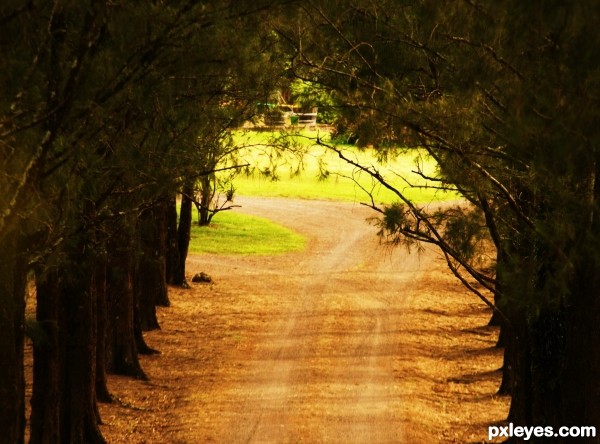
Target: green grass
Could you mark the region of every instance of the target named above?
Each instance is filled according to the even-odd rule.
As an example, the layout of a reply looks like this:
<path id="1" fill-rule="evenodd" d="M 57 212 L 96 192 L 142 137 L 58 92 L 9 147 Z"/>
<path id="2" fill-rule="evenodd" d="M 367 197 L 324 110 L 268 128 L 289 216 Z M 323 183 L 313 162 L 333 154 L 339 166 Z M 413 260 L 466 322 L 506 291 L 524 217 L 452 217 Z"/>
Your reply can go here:
<path id="1" fill-rule="evenodd" d="M 333 151 L 313 143 L 318 136 L 327 141 L 328 135 L 314 131 L 304 130 L 291 137 L 292 143 L 296 147 L 296 151 L 274 156 L 274 150 L 268 147 L 274 134 L 267 132 L 240 133 L 236 136 L 237 142 L 246 144 L 250 147 L 241 151 L 242 158 L 255 167 L 249 175 L 239 175 L 233 180 L 237 195 L 352 201 L 370 201 L 369 192 L 373 195 L 375 201 L 389 203 L 399 200 L 397 195 L 382 186 L 369 175 L 343 160 Z M 436 162 L 426 156 L 424 150 L 415 149 L 400 151 L 385 162 L 379 161 L 376 149 L 361 149 L 351 146 L 341 146 L 344 155 L 362 165 L 375 167 L 389 183 L 410 199 L 418 203 L 455 199 L 457 194 L 441 192 L 433 187 L 436 183 L 428 182 L 413 171 L 418 169 L 428 176 L 436 176 Z"/>
<path id="2" fill-rule="evenodd" d="M 322 146 L 317 146 L 314 142 L 318 136 L 328 141 L 328 134 L 303 129 L 292 136 L 284 135 L 277 141 L 272 140 L 279 134 L 271 132 L 238 132 L 233 135 L 236 144 L 245 146 L 240 152 L 240 163 L 247 162 L 254 167 L 247 175 L 239 174 L 233 182 L 237 195 L 368 202 L 370 198 L 367 192 L 371 193 L 376 203 L 389 203 L 399 200 L 396 195 L 372 180 L 370 176 L 344 161 L 334 152 Z M 305 241 L 300 235 L 267 219 L 241 214 L 232 210 L 217 214 L 209 227 L 193 226 L 190 247 L 190 253 L 273 255 L 304 249 Z M 458 196 L 453 193 L 444 193 L 432 188 L 423 188 L 428 182 L 413 171 L 418 167 L 427 176 L 436 176 L 436 163 L 426 157 L 424 151 L 415 149 L 402 151 L 385 162 L 380 162 L 375 149 L 360 149 L 350 146 L 342 146 L 345 155 L 362 165 L 374 167 L 394 186 L 406 196 L 417 203 L 453 199 Z M 274 145 L 281 145 L 290 144 L 287 150 L 275 149 Z M 408 183 L 420 186 L 412 188 Z"/>
<path id="3" fill-rule="evenodd" d="M 201 227 L 194 223 L 192 227 L 190 246 L 190 252 L 198 254 L 208 253 L 219 254 L 264 255 L 274 255 L 303 250 L 305 245 L 305 240 L 302 236 L 287 228 L 274 223 L 267 219 L 238 213 L 234 211 L 225 211 L 216 215 L 212 224 L 207 227 Z"/>

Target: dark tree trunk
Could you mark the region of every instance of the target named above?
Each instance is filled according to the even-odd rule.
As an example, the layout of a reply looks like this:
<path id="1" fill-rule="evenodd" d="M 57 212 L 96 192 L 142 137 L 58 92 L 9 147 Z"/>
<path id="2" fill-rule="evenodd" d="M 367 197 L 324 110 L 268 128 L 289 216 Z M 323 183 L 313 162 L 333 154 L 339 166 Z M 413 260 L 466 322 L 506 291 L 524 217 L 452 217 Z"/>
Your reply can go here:
<path id="1" fill-rule="evenodd" d="M 137 321 L 142 331 L 146 331 L 155 330 L 160 328 L 157 317 L 156 310 L 156 300 L 155 295 L 156 287 L 152 285 L 155 278 L 149 274 L 158 270 L 142 258 L 138 264 L 135 276 L 135 287 L 136 307 Z"/>
<path id="2" fill-rule="evenodd" d="M 170 199 L 163 199 L 153 208 L 154 216 L 156 219 L 156 238 L 152 240 L 157 253 L 156 258 L 159 262 L 156 266 L 158 267 L 160 274 L 159 276 L 160 282 L 158 282 L 159 289 L 155 295 L 155 305 L 165 307 L 170 306 L 170 301 L 168 296 L 167 275 L 167 268 L 169 251 L 168 250 L 168 243 L 169 221 L 167 217 L 167 209 L 170 205 Z"/>
<path id="3" fill-rule="evenodd" d="M 589 162 L 588 182 L 589 192 L 583 196 L 583 200 L 589 202 L 589 211 L 583 212 L 582 219 L 590 225 L 581 238 L 575 263 L 575 271 L 569 290 L 569 298 L 566 303 L 566 312 L 564 318 L 564 353 L 562 362 L 564 366 L 564 375 L 559 386 L 563 403 L 562 408 L 564 425 L 586 425 L 595 426 L 599 436 L 586 442 L 600 442 L 600 385 L 597 380 L 600 375 L 600 243 L 597 236 L 600 231 L 600 217 L 598 210 L 600 203 L 600 158 L 596 149 L 594 162 Z"/>
<path id="4" fill-rule="evenodd" d="M 574 280 L 572 296 L 577 299 L 577 304 L 572 304 L 566 315 L 565 347 L 564 360 L 564 374 L 560 386 L 561 394 L 564 401 L 563 410 L 565 414 L 564 425 L 593 425 L 600 434 L 600 385 L 598 381 L 600 374 L 600 267 L 594 267 L 599 258 L 595 257 L 583 265 L 584 269 Z M 590 442 L 600 442 L 600 435 L 595 440 Z M 597 251 L 591 254 L 598 255 Z"/>
<path id="5" fill-rule="evenodd" d="M 38 293 L 37 322 L 39 337 L 34 343 L 34 378 L 32 402 L 31 438 L 29 443 L 86 443 L 97 444 L 105 442 L 98 427 L 100 420 L 96 404 L 96 354 L 97 332 L 96 315 L 97 299 L 93 267 L 87 265 L 90 261 L 85 256 L 87 249 L 80 244 L 73 253 L 71 261 L 63 263 L 57 268 L 37 275 Z"/>
<path id="6" fill-rule="evenodd" d="M 500 344 L 500 336 L 502 339 L 502 345 L 504 348 L 504 355 L 502 369 L 502 378 L 500 386 L 498 390 L 498 395 L 510 395 L 512 391 L 513 381 L 513 368 L 514 350 L 516 338 L 512 334 L 510 327 L 501 327 L 499 338 L 497 345 Z"/>
<path id="7" fill-rule="evenodd" d="M 598 323 L 600 312 L 597 302 L 583 310 L 579 308 L 571 310 L 565 308 L 544 313 L 524 327 L 518 328 L 521 333 L 516 339 L 514 347 L 506 347 L 513 352 L 510 361 L 514 367 L 513 371 L 512 400 L 508 420 L 516 424 L 526 426 L 552 426 L 556 432 L 560 427 L 593 426 L 598 430 L 600 426 L 600 390 L 597 379 L 600 372 L 600 359 L 597 345 L 600 338 Z M 588 443 L 600 443 L 600 436 L 595 437 L 578 437 L 577 442 Z M 551 442 L 571 442 L 570 438 L 556 438 Z M 523 439 L 514 438 L 510 442 L 527 442 Z"/>
<path id="8" fill-rule="evenodd" d="M 152 348 L 146 343 L 140 321 L 139 308 L 139 303 L 136 295 L 136 300 L 135 302 L 136 306 L 134 316 L 134 335 L 136 346 L 137 352 L 142 355 L 147 355 L 156 354 L 160 352 Z"/>
<path id="9" fill-rule="evenodd" d="M 490 319 L 488 323 L 489 326 L 502 326 L 502 317 L 499 311 L 494 310 Z M 495 296 L 495 300 L 494 304 L 497 306 L 498 305 L 498 301 L 496 297 Z"/>
<path id="10" fill-rule="evenodd" d="M 137 288 L 134 289 L 134 336 L 137 352 L 143 355 L 156 354 L 158 351 L 148 346 L 143 335 L 142 322 L 142 305 L 151 305 L 151 309 L 146 308 L 147 312 L 151 312 L 152 316 L 156 322 L 157 327 L 158 329 L 158 322 L 156 318 L 155 304 L 150 301 L 143 299 L 150 298 L 153 294 L 145 294 Z M 135 288 L 139 280 L 138 276 L 141 271 L 138 262 L 138 267 L 136 267 L 134 281 L 136 283 Z"/>
<path id="11" fill-rule="evenodd" d="M 23 443 L 25 426 L 25 385 L 23 369 L 23 355 L 25 320 L 26 262 L 20 255 L 20 250 L 16 235 L 8 236 L 0 242 L 0 317 L 0 327 L 3 331 L 0 335 L 0 432 L 5 442 L 16 443 Z"/>
<path id="12" fill-rule="evenodd" d="M 183 190 L 179 218 L 178 233 L 177 233 L 179 257 L 179 266 L 178 273 L 175 275 L 174 284 L 179 285 L 185 288 L 189 288 L 185 274 L 185 264 L 188 252 L 191 233 L 192 213 L 192 205 L 193 205 L 191 197 L 193 192 L 193 184 L 186 184 Z"/>
<path id="13" fill-rule="evenodd" d="M 506 347 L 507 344 L 510 326 L 507 319 L 505 317 L 509 309 L 508 304 L 504 304 L 501 295 L 508 291 L 508 287 L 505 283 L 504 271 L 506 267 L 506 264 L 501 262 L 500 258 L 498 255 L 496 270 L 496 288 L 497 292 L 494 298 L 494 305 L 499 309 L 494 311 L 489 323 L 490 326 L 500 326 L 498 338 L 496 345 L 497 348 Z"/>
<path id="14" fill-rule="evenodd" d="M 166 279 L 168 284 L 175 284 L 176 276 L 180 275 L 180 269 L 179 253 L 177 233 L 178 229 L 177 202 L 175 196 L 169 198 L 164 209 L 166 220 Z"/>
<path id="15" fill-rule="evenodd" d="M 168 303 L 166 276 L 166 223 L 163 205 L 156 205 L 142 212 L 138 228 L 140 236 L 140 253 L 137 264 L 135 287 L 138 306 L 140 328 L 145 331 L 160 328 L 156 315 L 156 305 Z"/>
<path id="16" fill-rule="evenodd" d="M 103 256 L 96 265 L 96 313 L 97 325 L 96 348 L 96 392 L 97 400 L 103 402 L 112 402 L 112 397 L 107 386 L 107 377 L 106 370 L 107 366 L 106 357 L 107 338 L 108 330 L 107 318 L 108 314 L 107 301 L 107 260 Z"/>
<path id="17" fill-rule="evenodd" d="M 497 341 L 495 347 L 498 348 L 502 348 L 506 347 L 507 343 L 507 337 L 508 333 L 507 331 L 509 327 L 505 325 L 500 325 L 500 327 Z"/>
<path id="18" fill-rule="evenodd" d="M 506 312 L 510 321 L 510 328 L 506 329 L 506 343 L 504 356 L 503 377 L 500 392 L 511 394 L 511 402 L 508 417 L 508 421 L 521 426 L 545 426 L 551 424 L 534 424 L 535 396 L 532 370 L 533 366 L 532 343 L 530 323 L 530 315 L 525 307 L 517 307 L 511 303 Z M 517 438 L 513 437 L 507 442 L 522 442 Z M 516 280 L 513 284 L 518 285 Z"/>
<path id="19" fill-rule="evenodd" d="M 63 270 L 60 297 L 59 332 L 61 348 L 64 352 L 62 364 L 62 379 L 64 383 L 61 402 L 61 442 L 78 443 L 105 443 L 98 426 L 99 422 L 95 393 L 96 373 L 96 329 L 95 316 L 96 298 L 92 267 L 81 267 L 80 262 L 85 250 L 81 250 L 68 269 Z"/>
<path id="20" fill-rule="evenodd" d="M 510 287 L 504 280 L 507 263 L 502 263 L 498 260 L 497 264 L 496 287 L 502 297 L 495 297 L 495 304 L 509 320 L 502 316 L 500 320 L 500 328 L 496 348 L 504 347 L 504 356 L 502 368 L 502 378 L 500 386 L 498 390 L 498 395 L 510 395 L 513 389 L 515 365 L 517 341 L 517 332 L 511 324 L 510 318 L 514 317 L 514 322 L 519 323 L 519 316 L 512 316 L 511 304 L 504 303 L 503 299 L 508 297 L 507 293 Z"/>
<path id="21" fill-rule="evenodd" d="M 515 317 L 511 321 L 511 332 L 509 342 L 510 345 L 506 347 L 505 358 L 505 366 L 510 366 L 511 377 L 509 382 L 512 396 L 508 419 L 509 421 L 519 425 L 528 426 L 532 426 L 532 409 L 533 399 L 531 375 L 531 365 L 528 335 L 528 327 L 525 319 L 519 323 Z"/>
<path id="22" fill-rule="evenodd" d="M 552 426 L 556 430 L 564 426 L 593 426 L 600 430 L 600 389 L 597 378 L 600 373 L 600 323 L 600 274 L 592 256 L 578 263 L 577 272 L 562 302 L 554 306 L 548 306 L 535 315 L 530 314 L 520 322 L 511 322 L 511 332 L 506 349 L 505 365 L 512 365 L 512 398 L 509 420 L 515 424 L 527 426 Z M 600 435 L 592 438 L 578 438 L 579 443 L 600 443 Z M 570 442 L 568 438 L 557 439 L 552 442 Z M 510 442 L 526 442 L 515 438 Z"/>
<path id="23" fill-rule="evenodd" d="M 64 384 L 61 378 L 61 363 L 64 359 L 60 345 L 59 336 L 59 318 L 60 286 L 58 272 L 55 270 L 44 273 L 36 271 L 36 291 L 37 295 L 36 322 L 37 331 L 33 343 L 33 355 L 34 359 L 33 372 L 33 386 L 31 403 L 32 409 L 30 431 L 30 443 L 60 443 L 61 431 L 60 392 Z"/>
<path id="24" fill-rule="evenodd" d="M 126 221 L 121 221 L 122 230 L 117 230 L 111 239 L 109 245 L 109 262 L 107 276 L 108 306 L 108 317 L 109 331 L 107 347 L 107 370 L 112 373 L 130 376 L 142 379 L 147 379 L 139 362 L 135 338 L 134 319 L 135 300 L 133 283 L 134 273 L 134 263 L 132 239 L 133 231 L 126 226 Z"/>
<path id="25" fill-rule="evenodd" d="M 155 305 L 165 307 L 171 306 L 168 296 L 167 276 L 168 238 L 168 226 L 167 209 L 170 204 L 170 199 L 163 199 L 151 208 L 151 227 L 152 233 L 148 243 L 151 252 L 153 252 L 153 261 L 152 265 L 156 268 L 156 282 L 154 283 L 156 290 L 154 294 L 154 299 Z"/>

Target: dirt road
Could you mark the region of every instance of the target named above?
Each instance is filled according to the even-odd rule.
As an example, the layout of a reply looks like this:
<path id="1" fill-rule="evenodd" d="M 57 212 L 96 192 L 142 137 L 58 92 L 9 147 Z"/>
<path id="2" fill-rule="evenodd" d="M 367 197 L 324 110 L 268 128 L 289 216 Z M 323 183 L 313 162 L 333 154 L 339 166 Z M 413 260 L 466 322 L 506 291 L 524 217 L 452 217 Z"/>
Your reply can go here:
<path id="1" fill-rule="evenodd" d="M 216 442 L 347 442 L 403 442 L 403 426 L 400 416 L 402 402 L 393 364 L 400 351 L 394 337 L 398 330 L 398 314 L 411 298 L 409 281 L 419 278 L 421 267 L 416 255 L 397 252 L 393 255 L 378 243 L 374 229 L 365 222 L 370 210 L 354 205 L 344 205 L 316 202 L 307 206 L 305 202 L 263 201 L 254 199 L 243 203 L 245 211 L 259 214 L 302 232 L 310 239 L 309 251 L 313 254 L 272 260 L 263 268 L 253 264 L 243 270 L 247 293 L 261 294 L 279 307 L 266 322 L 266 328 L 252 350 L 251 363 L 243 377 L 243 386 L 233 383 L 226 396 L 230 405 L 239 407 L 228 412 L 230 423 L 214 434 Z M 208 259 L 202 266 L 219 281 L 223 266 Z"/>
<path id="2" fill-rule="evenodd" d="M 245 212 L 267 217 L 308 237 L 307 251 L 274 257 L 192 256 L 187 264 L 190 274 L 201 270 L 212 276 L 215 284 L 194 287 L 191 291 L 173 291 L 173 307 L 161 312 L 162 331 L 150 333 L 147 340 L 163 352 L 161 356 L 147 358 L 143 364 L 150 376 L 150 399 L 163 396 L 163 402 L 147 402 L 148 408 L 156 417 L 152 427 L 156 438 L 181 443 L 391 443 L 464 442 L 486 436 L 485 423 L 502 419 L 507 402 L 492 395 L 497 387 L 500 352 L 494 348 L 495 330 L 484 326 L 488 314 L 450 278 L 435 253 L 427 251 L 419 255 L 379 244 L 375 228 L 364 220 L 374 213 L 359 205 L 323 202 L 249 198 L 237 201 Z M 128 441 L 150 428 L 147 417 L 129 434 Z M 131 404 L 142 405 L 132 392 L 125 392 Z M 108 435 L 119 427 L 105 427 Z"/>

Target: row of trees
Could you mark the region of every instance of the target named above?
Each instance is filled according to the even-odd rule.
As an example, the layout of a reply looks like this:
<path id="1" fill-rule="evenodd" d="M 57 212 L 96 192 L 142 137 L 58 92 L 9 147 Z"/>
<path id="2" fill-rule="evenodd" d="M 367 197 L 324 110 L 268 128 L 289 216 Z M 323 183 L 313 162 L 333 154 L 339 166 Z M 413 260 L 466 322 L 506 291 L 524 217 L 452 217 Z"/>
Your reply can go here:
<path id="1" fill-rule="evenodd" d="M 0 378 L 0 427 L 3 442 L 22 443 L 25 435 L 24 338 L 26 334 L 33 340 L 34 358 L 30 443 L 102 443 L 96 400 L 111 401 L 106 385 L 106 372 L 145 378 L 137 354 L 154 352 L 144 343 L 142 330 L 156 328 L 155 306 L 168 304 L 166 282 L 184 284 L 189 224 L 183 216 L 178 227 L 174 193 L 190 187 L 214 169 L 207 153 L 222 142 L 224 132 L 252 114 L 254 105 L 273 89 L 280 68 L 271 32 L 264 32 L 261 16 L 278 8 L 275 1 L 197 3 L 184 1 L 135 3 L 82 1 L 76 2 L 23 0 L 3 3 L 0 7 L 1 92 L 0 97 Z M 35 288 L 36 319 L 25 320 L 25 305 L 28 292 Z"/>
<path id="2" fill-rule="evenodd" d="M 356 133 L 360 143 L 386 147 L 402 144 L 424 147 L 440 164 L 440 187 L 461 191 L 471 206 L 432 211 L 412 203 L 396 188 L 399 203 L 386 208 L 373 207 L 382 213 L 382 231 L 394 242 L 426 242 L 438 245 L 455 275 L 495 309 L 494 321 L 502 325 L 502 342 L 505 346 L 504 379 L 501 391 L 512 396 L 509 418 L 514 424 L 535 426 L 600 425 L 600 350 L 600 317 L 599 160 L 600 40 L 595 30 L 600 23 L 600 11 L 594 1 L 562 2 L 534 1 L 352 1 L 315 1 L 298 10 L 293 27 L 283 25 L 276 28 L 293 49 L 294 71 L 298 77 L 315 80 L 335 91 L 342 117 L 338 124 L 340 131 Z M 370 166 L 356 165 L 357 169 L 390 188 L 386 179 Z M 494 254 L 493 262 L 480 261 L 482 254 Z"/>

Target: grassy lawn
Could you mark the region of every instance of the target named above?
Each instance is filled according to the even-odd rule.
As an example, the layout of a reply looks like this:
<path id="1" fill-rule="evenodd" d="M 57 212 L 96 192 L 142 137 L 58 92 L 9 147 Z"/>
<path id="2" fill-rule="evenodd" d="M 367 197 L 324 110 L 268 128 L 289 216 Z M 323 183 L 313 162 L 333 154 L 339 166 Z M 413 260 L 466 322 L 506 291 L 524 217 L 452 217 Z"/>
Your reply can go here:
<path id="1" fill-rule="evenodd" d="M 240 133 L 237 137 L 240 142 L 250 147 L 241 151 L 242 158 L 255 167 L 249 175 L 239 175 L 234 182 L 237 195 L 352 201 L 366 202 L 370 200 L 369 193 L 373 195 L 376 202 L 390 203 L 399 199 L 394 193 L 384 188 L 367 174 L 343 160 L 333 151 L 314 143 L 318 135 L 323 140 L 328 141 L 328 134 L 319 133 L 315 130 L 303 130 L 291 138 L 296 152 L 274 155 L 274 150 L 268 147 L 273 133 Z M 436 162 L 426 157 L 424 151 L 416 149 L 401 151 L 384 162 L 380 162 L 374 149 L 361 149 L 351 146 L 341 146 L 344 155 L 362 165 L 374 167 L 395 187 L 407 197 L 418 203 L 451 199 L 457 197 L 453 194 L 440 192 L 418 174 L 414 172 L 418 169 L 428 176 L 436 176 Z"/>
<path id="2" fill-rule="evenodd" d="M 305 239 L 300 235 L 280 225 L 274 223 L 267 219 L 238 213 L 231 211 L 226 211 L 218 214 L 211 225 L 207 227 L 201 227 L 194 223 L 192 227 L 190 246 L 190 252 L 198 254 L 206 253 L 221 254 L 274 255 L 303 250 L 305 245 Z"/>
<path id="3" fill-rule="evenodd" d="M 396 195 L 372 180 L 370 176 L 344 161 L 333 151 L 314 142 L 318 136 L 327 143 L 329 135 L 315 130 L 302 130 L 291 136 L 286 135 L 274 141 L 278 134 L 271 132 L 240 132 L 235 134 L 235 143 L 245 147 L 239 151 L 241 163 L 247 162 L 252 166 L 246 174 L 240 174 L 234 179 L 235 195 L 267 197 L 282 197 L 363 202 L 369 202 L 371 193 L 376 203 L 390 203 L 399 199 Z M 266 219 L 245 215 L 232 210 L 218 213 L 209 227 L 193 226 L 190 252 L 199 253 L 271 255 L 304 249 L 304 239 L 299 235 Z M 342 146 L 345 155 L 360 164 L 376 168 L 389 182 L 406 196 L 416 202 L 426 202 L 453 199 L 458 196 L 451 193 L 443 193 L 427 186 L 426 180 L 414 172 L 417 168 L 427 176 L 436 176 L 436 163 L 425 157 L 424 152 L 416 149 L 403 151 L 383 162 L 379 162 L 375 149 L 361 149 L 351 146 Z M 289 144 L 288 149 L 282 150 L 279 146 Z"/>

